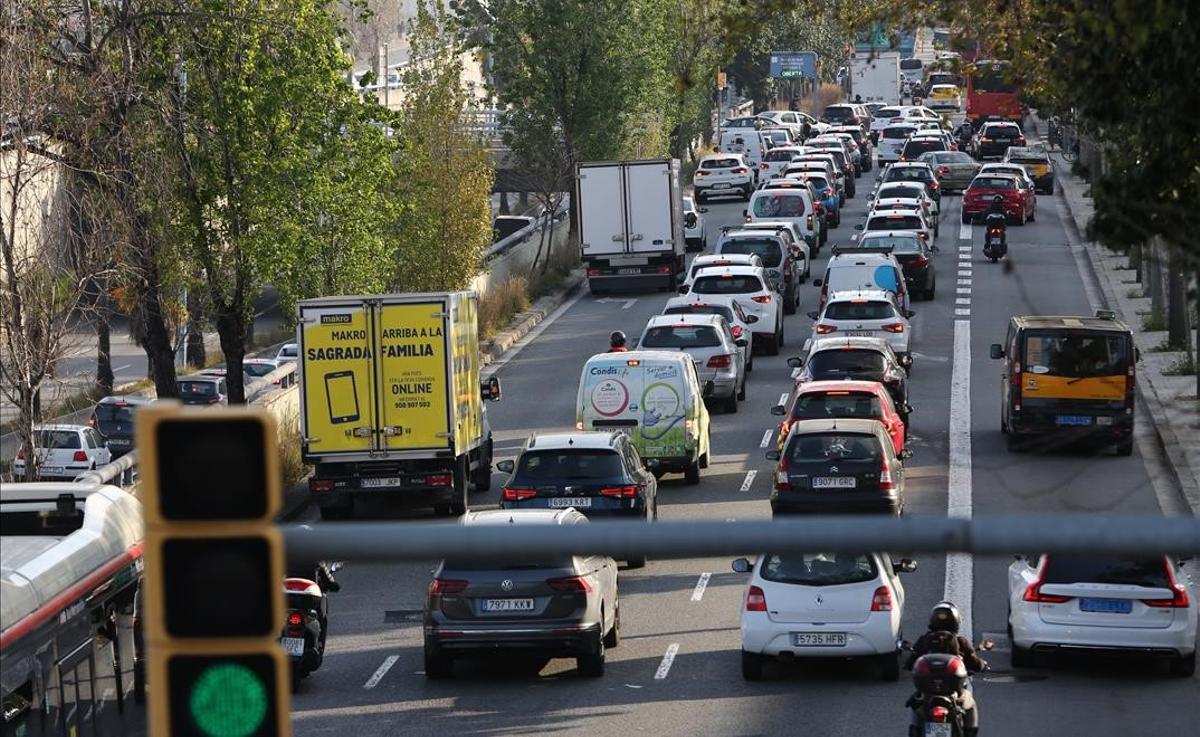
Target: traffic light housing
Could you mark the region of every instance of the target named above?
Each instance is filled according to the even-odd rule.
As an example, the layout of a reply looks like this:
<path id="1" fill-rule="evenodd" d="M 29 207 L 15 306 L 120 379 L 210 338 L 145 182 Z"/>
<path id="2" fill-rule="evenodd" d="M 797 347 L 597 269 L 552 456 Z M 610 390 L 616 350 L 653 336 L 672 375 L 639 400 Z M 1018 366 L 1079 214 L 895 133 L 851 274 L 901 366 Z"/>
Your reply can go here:
<path id="1" fill-rule="evenodd" d="M 278 639 L 283 622 L 282 582 L 284 577 L 282 537 L 272 524 L 282 498 L 275 424 L 269 413 L 247 408 L 218 410 L 185 408 L 175 403 L 156 403 L 140 411 L 136 431 L 141 463 L 141 494 L 147 521 L 145 543 L 145 629 L 148 644 L 149 716 L 151 737 L 273 737 L 290 735 L 290 675 Z"/>

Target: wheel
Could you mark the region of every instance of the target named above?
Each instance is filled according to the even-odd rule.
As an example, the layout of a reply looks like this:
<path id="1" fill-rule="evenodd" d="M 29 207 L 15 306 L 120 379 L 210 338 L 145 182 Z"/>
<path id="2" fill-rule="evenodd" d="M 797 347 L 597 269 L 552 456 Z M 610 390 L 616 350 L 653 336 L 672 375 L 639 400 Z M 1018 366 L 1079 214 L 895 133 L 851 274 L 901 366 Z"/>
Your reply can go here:
<path id="1" fill-rule="evenodd" d="M 966 224 L 970 224 L 972 221 L 970 216 L 965 212 L 961 212 L 961 223 Z"/>
<path id="2" fill-rule="evenodd" d="M 427 647 L 424 652 L 424 666 L 426 678 L 433 680 L 446 679 L 452 677 L 453 673 L 453 660 L 448 656 L 431 652 Z"/>
<path id="3" fill-rule="evenodd" d="M 606 649 L 616 648 L 619 644 L 620 640 L 620 610 L 618 602 L 614 609 L 614 617 L 613 626 L 605 636 L 604 641 L 604 645 Z M 642 561 L 644 566 L 644 557 Z"/>
<path id="4" fill-rule="evenodd" d="M 1027 221 L 1028 222 L 1034 222 L 1036 218 L 1036 210 L 1032 210 L 1029 214 Z"/>
<path id="5" fill-rule="evenodd" d="M 936 287 L 936 279 L 935 279 L 925 294 L 926 299 L 931 301 L 935 299 Z"/>
<path id="6" fill-rule="evenodd" d="M 1026 648 L 1018 646 L 1014 643 L 1011 643 L 1010 660 L 1012 668 L 1028 668 L 1034 666 L 1034 660 L 1032 652 Z"/>
<path id="7" fill-rule="evenodd" d="M 696 485 L 700 483 L 700 472 L 699 459 L 698 459 L 686 467 L 684 474 L 686 483 L 689 485 Z"/>
<path id="8" fill-rule="evenodd" d="M 793 292 L 793 297 L 788 299 L 785 295 L 783 306 L 784 314 L 790 315 L 795 314 L 798 302 L 798 300 Z"/>
<path id="9" fill-rule="evenodd" d="M 290 671 L 290 689 L 292 694 L 299 693 L 301 679 L 302 677 L 294 666 Z"/>
<path id="10" fill-rule="evenodd" d="M 899 652 L 886 653 L 878 657 L 882 672 L 881 675 L 883 680 L 889 682 L 899 681 L 900 673 Z"/>
<path id="11" fill-rule="evenodd" d="M 707 197 L 700 192 L 696 192 L 695 197 L 695 201 L 698 206 L 707 202 Z"/>
<path id="12" fill-rule="evenodd" d="M 1196 654 L 1194 650 L 1190 655 L 1180 657 L 1172 660 L 1170 664 L 1170 670 L 1172 674 L 1178 677 L 1190 678 L 1195 674 L 1196 662 Z"/>
<path id="13" fill-rule="evenodd" d="M 780 344 L 777 335 L 778 334 L 771 334 L 767 340 L 766 345 L 766 349 L 767 355 L 779 355 Z"/>
<path id="14" fill-rule="evenodd" d="M 1123 439 L 1116 444 L 1115 451 L 1118 456 L 1130 456 L 1133 452 L 1134 443 L 1132 437 L 1125 439 Z"/>
<path id="15" fill-rule="evenodd" d="M 493 442 L 489 439 L 487 442 L 487 446 L 480 463 L 473 475 L 472 481 L 472 485 L 476 493 L 489 492 L 491 487 L 493 451 Z"/>
<path id="16" fill-rule="evenodd" d="M 736 395 L 736 399 L 739 401 L 744 401 L 746 398 L 746 387 L 744 379 L 743 382 L 739 390 Z"/>
<path id="17" fill-rule="evenodd" d="M 998 260 L 998 258 L 994 256 L 989 256 L 989 261 L 992 263 L 996 263 Z"/>
<path id="18" fill-rule="evenodd" d="M 1009 452 L 1018 453 L 1026 452 L 1027 447 L 1025 439 L 1010 431 L 1006 436 L 1006 447 Z"/>
<path id="19" fill-rule="evenodd" d="M 761 681 L 763 674 L 764 659 L 761 655 L 747 652 L 743 650 L 741 654 L 742 661 L 742 675 L 744 680 L 749 681 Z"/>
<path id="20" fill-rule="evenodd" d="M 841 221 L 840 208 L 835 208 L 834 213 L 834 227 L 840 227 Z"/>
<path id="21" fill-rule="evenodd" d="M 738 399 L 737 392 L 734 392 L 726 401 L 725 399 L 724 408 L 725 412 L 730 414 L 737 413 L 739 404 Z"/>
<path id="22" fill-rule="evenodd" d="M 627 567 L 630 569 L 638 569 L 643 568 L 646 564 L 646 556 L 641 557 L 626 559 Z"/>
<path id="23" fill-rule="evenodd" d="M 593 653 L 577 657 L 577 669 L 580 675 L 591 678 L 602 677 L 605 671 L 606 654 L 605 639 L 597 635 Z"/>
<path id="24" fill-rule="evenodd" d="M 353 504 L 339 506 L 319 507 L 319 513 L 322 520 L 341 520 L 350 518 L 353 513 Z"/>
<path id="25" fill-rule="evenodd" d="M 709 464 L 709 457 L 708 453 L 704 453 L 700 456 L 699 463 L 699 468 L 704 469 L 708 468 Z"/>
<path id="26" fill-rule="evenodd" d="M 754 354 L 750 350 L 746 365 L 746 372 L 749 373 L 753 372 L 753 360 L 752 355 Z"/>
<path id="27" fill-rule="evenodd" d="M 469 458 L 464 455 L 456 464 L 453 475 L 453 481 L 454 487 L 453 500 L 449 503 L 450 515 L 455 516 L 461 516 L 466 513 L 468 507 L 469 477 Z"/>

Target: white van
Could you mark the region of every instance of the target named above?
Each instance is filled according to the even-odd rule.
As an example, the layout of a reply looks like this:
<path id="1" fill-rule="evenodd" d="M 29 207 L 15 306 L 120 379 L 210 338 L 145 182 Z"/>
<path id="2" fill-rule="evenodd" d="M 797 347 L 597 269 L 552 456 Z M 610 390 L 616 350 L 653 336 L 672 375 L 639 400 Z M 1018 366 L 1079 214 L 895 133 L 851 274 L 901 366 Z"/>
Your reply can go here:
<path id="1" fill-rule="evenodd" d="M 829 296 L 837 292 L 865 290 L 882 290 L 893 295 L 898 309 L 907 314 L 909 310 L 909 297 L 901 265 L 888 249 L 871 249 L 853 248 L 842 250 L 835 247 L 833 254 L 828 262 L 823 279 L 813 279 L 813 285 L 821 288 L 818 311 L 824 308 Z"/>
<path id="2" fill-rule="evenodd" d="M 687 353 L 659 351 L 630 351 L 596 354 L 586 362 L 581 375 L 577 397 L 576 428 L 580 430 L 620 430 L 629 433 L 634 446 L 648 469 L 657 477 L 669 472 L 683 473 L 689 485 L 699 483 L 700 470 L 707 467 L 711 455 L 709 414 L 704 401 L 705 394 L 715 390 L 711 382 L 701 383 L 691 356 Z"/>
<path id="3" fill-rule="evenodd" d="M 762 171 L 766 156 L 766 152 L 774 147 L 769 138 L 756 129 L 748 128 L 730 128 L 722 130 L 719 146 L 719 153 L 742 154 L 755 173 L 756 184 Z"/>
<path id="4" fill-rule="evenodd" d="M 774 180 L 768 187 L 755 191 L 746 207 L 745 215 L 749 222 L 768 221 L 791 222 L 802 234 L 811 251 L 816 250 L 825 242 L 824 231 L 825 217 L 815 217 L 816 211 L 810 184 L 793 180 Z"/>

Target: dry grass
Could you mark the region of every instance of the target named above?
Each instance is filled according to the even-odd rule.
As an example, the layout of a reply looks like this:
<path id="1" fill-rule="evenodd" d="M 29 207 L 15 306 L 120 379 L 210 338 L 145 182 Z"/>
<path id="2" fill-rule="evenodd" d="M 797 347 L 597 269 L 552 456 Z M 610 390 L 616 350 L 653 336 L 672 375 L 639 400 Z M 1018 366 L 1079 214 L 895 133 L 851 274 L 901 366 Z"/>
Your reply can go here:
<path id="1" fill-rule="evenodd" d="M 562 283 L 571 272 L 580 266 L 581 260 L 579 250 L 573 247 L 567 247 L 558 249 L 550 259 L 545 270 L 538 278 L 531 291 L 531 298 L 536 300 L 557 290 Z"/>
<path id="2" fill-rule="evenodd" d="M 530 304 L 530 283 L 524 275 L 511 277 L 500 284 L 491 286 L 480 298 L 479 311 L 479 332 L 481 340 L 487 340 L 500 330 L 506 327 L 513 316 L 527 309 Z"/>
<path id="3" fill-rule="evenodd" d="M 285 489 L 297 483 L 309 475 L 310 468 L 302 462 L 299 435 L 299 421 L 298 410 L 288 410 L 277 416 L 278 448 L 282 481 Z"/>

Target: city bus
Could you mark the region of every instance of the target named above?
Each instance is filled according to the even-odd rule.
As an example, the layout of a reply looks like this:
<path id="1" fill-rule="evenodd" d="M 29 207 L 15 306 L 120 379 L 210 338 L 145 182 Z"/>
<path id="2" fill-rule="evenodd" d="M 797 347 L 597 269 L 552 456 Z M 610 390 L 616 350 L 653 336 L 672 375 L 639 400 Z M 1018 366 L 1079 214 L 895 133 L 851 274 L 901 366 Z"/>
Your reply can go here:
<path id="1" fill-rule="evenodd" d="M 0 734 L 4 737 L 82 737 L 127 735 L 145 728 L 144 708 L 140 707 L 142 653 L 136 631 L 138 591 L 142 574 L 142 505 L 131 495 L 113 486 L 79 483 L 13 483 L 0 488 L 0 661 L 2 708 Z"/>
<path id="2" fill-rule="evenodd" d="M 1009 78 L 1009 61 L 981 60 L 975 62 L 966 68 L 967 93 L 966 104 L 966 116 L 977 127 L 981 122 L 1006 120 L 1020 124 L 1024 120 L 1019 99 L 1020 86 Z"/>

